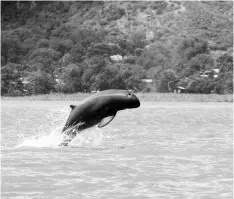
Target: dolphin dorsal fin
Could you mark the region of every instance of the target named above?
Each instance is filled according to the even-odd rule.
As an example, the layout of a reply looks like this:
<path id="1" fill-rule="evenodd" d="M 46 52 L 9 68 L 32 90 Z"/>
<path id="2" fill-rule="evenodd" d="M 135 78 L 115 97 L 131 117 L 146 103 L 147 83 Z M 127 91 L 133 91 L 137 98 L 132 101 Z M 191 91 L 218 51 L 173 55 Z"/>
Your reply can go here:
<path id="1" fill-rule="evenodd" d="M 70 108 L 73 109 L 77 106 L 74 105 L 70 105 Z"/>
<path id="2" fill-rule="evenodd" d="M 105 126 L 111 122 L 114 118 L 117 112 L 113 113 L 113 114 L 102 119 L 98 125 L 99 128 L 101 128 Z"/>

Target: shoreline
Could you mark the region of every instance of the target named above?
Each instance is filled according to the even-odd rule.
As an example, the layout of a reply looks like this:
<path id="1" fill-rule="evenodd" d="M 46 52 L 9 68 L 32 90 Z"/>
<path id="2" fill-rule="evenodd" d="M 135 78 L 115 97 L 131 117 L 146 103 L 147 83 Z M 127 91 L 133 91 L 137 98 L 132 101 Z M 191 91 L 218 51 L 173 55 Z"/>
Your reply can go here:
<path id="1" fill-rule="evenodd" d="M 220 95 L 216 94 L 184 94 L 164 93 L 135 93 L 141 102 L 225 102 L 232 103 L 233 101 L 233 95 L 231 94 Z M 12 101 L 16 100 L 23 101 L 81 101 L 88 97 L 92 95 L 91 93 L 79 93 L 71 94 L 55 93 L 51 93 L 53 94 L 35 95 L 29 96 L 13 97 L 9 97 L 1 96 L 1 101 L 9 100 Z"/>

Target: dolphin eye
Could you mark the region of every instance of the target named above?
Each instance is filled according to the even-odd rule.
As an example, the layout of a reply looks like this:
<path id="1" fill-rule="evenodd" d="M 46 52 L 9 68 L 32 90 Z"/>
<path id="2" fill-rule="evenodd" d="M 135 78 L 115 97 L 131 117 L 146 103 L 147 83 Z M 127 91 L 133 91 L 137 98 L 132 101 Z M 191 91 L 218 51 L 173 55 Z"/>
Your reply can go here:
<path id="1" fill-rule="evenodd" d="M 128 96 L 131 96 L 132 94 L 133 93 L 128 93 Z"/>

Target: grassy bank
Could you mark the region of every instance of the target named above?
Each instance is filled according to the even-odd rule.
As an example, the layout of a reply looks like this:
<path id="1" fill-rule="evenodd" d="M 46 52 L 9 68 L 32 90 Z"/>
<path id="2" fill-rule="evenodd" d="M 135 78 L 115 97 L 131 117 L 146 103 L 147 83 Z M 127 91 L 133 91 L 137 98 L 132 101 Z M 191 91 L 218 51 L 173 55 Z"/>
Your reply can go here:
<path id="1" fill-rule="evenodd" d="M 233 102 L 233 95 L 231 94 L 226 95 L 208 94 L 185 94 L 163 93 L 136 93 L 136 94 L 140 100 L 140 101 L 145 102 Z M 52 93 L 54 94 L 40 95 L 29 96 L 19 97 L 3 97 L 0 99 L 5 100 L 21 100 L 40 101 L 81 101 L 92 94 L 88 93 L 80 93 L 72 94 Z"/>

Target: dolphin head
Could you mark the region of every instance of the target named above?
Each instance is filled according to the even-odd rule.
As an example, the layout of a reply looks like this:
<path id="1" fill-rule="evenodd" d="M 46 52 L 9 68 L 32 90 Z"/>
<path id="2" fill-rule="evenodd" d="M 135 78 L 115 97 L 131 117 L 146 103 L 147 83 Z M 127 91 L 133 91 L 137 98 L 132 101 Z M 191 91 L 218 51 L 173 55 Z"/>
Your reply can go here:
<path id="1" fill-rule="evenodd" d="M 100 96 L 100 103 L 105 105 L 104 106 L 104 107 L 108 107 L 112 110 L 116 110 L 116 111 L 120 110 L 137 108 L 140 106 L 140 102 L 138 98 L 133 93 L 133 91 L 129 90 L 123 90 L 113 89 L 109 89 L 111 90 L 107 90 L 99 92 L 96 96 L 96 97 Z M 105 104 L 103 103 L 106 102 Z"/>
<path id="2" fill-rule="evenodd" d="M 125 107 L 130 109 L 132 108 L 136 108 L 140 107 L 140 102 L 138 98 L 137 99 L 136 95 L 134 95 L 132 91 L 127 91 L 126 97 L 126 101 L 125 103 L 127 107 Z"/>
<path id="3" fill-rule="evenodd" d="M 130 109 L 137 108 L 140 106 L 140 102 L 138 98 L 135 96 L 131 90 L 116 90 L 115 93 L 116 98 L 115 98 L 113 106 L 118 110 Z"/>

